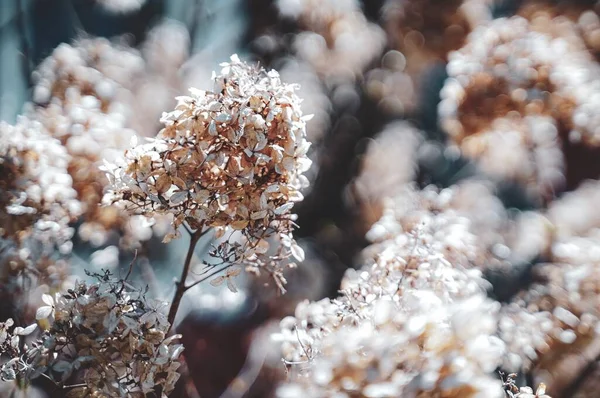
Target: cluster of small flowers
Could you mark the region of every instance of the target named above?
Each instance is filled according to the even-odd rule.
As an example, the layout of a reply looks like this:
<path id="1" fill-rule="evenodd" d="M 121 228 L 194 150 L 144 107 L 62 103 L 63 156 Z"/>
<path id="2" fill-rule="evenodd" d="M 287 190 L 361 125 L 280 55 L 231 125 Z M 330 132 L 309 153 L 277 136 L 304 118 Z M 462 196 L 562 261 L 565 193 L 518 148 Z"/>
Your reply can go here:
<path id="1" fill-rule="evenodd" d="M 25 328 L 17 326 L 15 328 L 13 319 L 9 318 L 4 322 L 0 322 L 0 360 L 5 359 L 1 357 L 7 357 L 11 359 L 1 364 L 0 369 L 0 380 L 5 381 L 10 380 L 14 380 L 18 374 L 27 377 L 33 377 L 37 373 L 38 369 L 34 368 L 32 363 L 27 362 L 25 358 L 36 355 L 39 351 L 35 348 L 29 349 L 26 344 L 21 346 L 22 339 L 32 333 L 37 329 L 37 325 L 33 324 Z"/>
<path id="2" fill-rule="evenodd" d="M 277 5 L 281 14 L 286 17 L 296 20 L 303 31 L 296 35 L 294 39 L 294 48 L 300 58 L 310 63 L 319 74 L 326 77 L 339 77 L 347 79 L 352 79 L 363 71 L 374 59 L 380 55 L 385 45 L 385 34 L 379 26 L 368 21 L 362 12 L 358 1 L 354 0 L 335 1 L 295 0 L 278 0 Z"/>
<path id="3" fill-rule="evenodd" d="M 588 179 L 575 190 L 550 203 L 546 210 L 522 212 L 514 221 L 505 232 L 510 249 L 520 253 L 522 259 L 531 260 L 537 257 L 555 263 L 562 263 L 574 265 L 585 265 L 597 262 L 600 258 L 600 253 L 597 248 L 600 237 L 600 219 L 597 215 L 596 208 L 600 195 L 600 183 Z"/>
<path id="4" fill-rule="evenodd" d="M 404 192 L 388 202 L 380 220 L 375 223 L 367 234 L 367 239 L 377 244 L 366 249 L 375 253 L 380 252 L 379 243 L 385 245 L 398 239 L 405 239 L 403 234 L 412 231 L 417 231 L 422 235 L 421 239 L 431 245 L 447 259 L 453 263 L 458 263 L 465 267 L 471 267 L 476 261 L 478 255 L 477 238 L 471 233 L 469 219 L 461 215 L 449 206 L 449 202 L 452 197 L 452 190 L 446 190 L 439 193 L 433 187 L 420 191 L 409 185 L 404 187 Z"/>
<path id="5" fill-rule="evenodd" d="M 44 295 L 43 299 L 46 304 L 38 309 L 36 315 L 39 324 L 46 329 L 40 338 L 32 344 L 32 348 L 24 351 L 18 350 L 18 339 L 13 336 L 29 334 L 35 329 L 35 325 L 25 328 L 15 328 L 12 332 L 10 344 L 13 349 L 3 352 L 13 357 L 2 365 L 3 380 L 21 379 L 27 382 L 43 373 L 61 388 L 68 381 L 75 379 L 80 380 L 82 385 L 70 389 L 69 397 L 99 396 L 124 397 L 144 396 L 152 392 L 164 398 L 172 391 L 179 376 L 177 370 L 180 364 L 177 360 L 183 349 L 182 345 L 173 343 L 180 335 L 167 336 L 170 326 L 161 310 L 161 303 L 146 299 L 143 292 L 136 290 L 124 280 L 113 281 L 109 273 L 96 276 L 100 282 L 92 284 L 80 283 L 64 294 Z M 8 324 L 0 326 L 0 341 L 6 340 Z"/>
<path id="6" fill-rule="evenodd" d="M 105 168 L 112 187 L 105 197 L 105 203 L 115 203 L 130 211 L 152 216 L 156 214 L 171 214 L 175 231 L 166 236 L 166 241 L 179 236 L 178 228 L 185 222 L 194 230 L 216 229 L 219 236 L 229 233 L 228 238 L 214 251 L 225 263 L 243 262 L 250 271 L 266 271 L 273 276 L 277 285 L 282 287 L 281 263 L 292 255 L 301 262 L 303 254 L 291 235 L 294 225 L 294 216 L 290 214 L 293 203 L 303 199 L 300 189 L 308 186 L 308 180 L 301 174 L 310 167 L 311 161 L 305 156 L 311 144 L 306 140 L 305 123 L 310 117 L 303 116 L 299 106 L 300 100 L 295 94 L 296 86 L 282 83 L 277 72 L 257 68 L 241 62 L 237 56 L 232 56 L 231 62 L 222 64 L 221 74 L 214 76 L 215 85 L 214 92 L 191 89 L 191 96 L 179 97 L 176 109 L 163 115 L 162 121 L 165 126 L 153 141 L 135 146 L 116 164 L 106 163 Z M 266 263 L 263 254 L 268 253 L 270 237 L 277 237 L 282 243 Z"/>
<path id="7" fill-rule="evenodd" d="M 105 38 L 81 39 L 73 45 L 62 44 L 46 59 L 42 62 L 33 75 L 36 84 L 34 88 L 34 104 L 28 104 L 27 114 L 40 122 L 51 134 L 62 142 L 71 156 L 69 168 L 78 197 L 84 209 L 83 221 L 78 230 L 79 236 L 97 246 L 104 245 L 113 229 L 125 231 L 122 241 L 123 246 L 135 245 L 151 236 L 151 230 L 146 226 L 134 229 L 126 227 L 141 224 L 113 208 L 103 208 L 99 206 L 106 180 L 98 165 L 101 159 L 115 159 L 127 146 L 135 132 L 127 127 L 129 116 L 132 112 L 130 104 L 132 94 L 129 87 L 135 79 L 140 77 L 144 71 L 144 62 L 139 53 L 129 47 L 115 45 Z"/>
<path id="8" fill-rule="evenodd" d="M 557 155 L 563 141 L 580 142 L 592 146 L 598 146 L 597 102 L 600 80 L 597 76 L 600 67 L 587 49 L 573 22 L 561 17 L 551 18 L 539 16 L 530 21 L 519 16 L 510 18 L 501 18 L 476 28 L 469 36 L 466 45 L 460 50 L 450 54 L 447 69 L 449 77 L 441 93 L 442 100 L 439 106 L 439 112 L 443 127 L 454 141 L 471 157 L 480 160 L 486 170 L 502 178 L 511 178 L 532 186 L 530 190 L 548 196 L 564 184 L 565 163 Z M 500 133 L 503 145 L 497 145 Z"/>
<path id="9" fill-rule="evenodd" d="M 482 171 L 490 175 L 517 182 L 526 188 L 530 197 L 551 197 L 555 191 L 561 191 L 565 184 L 565 162 L 556 124 L 552 118 L 544 116 L 527 116 L 515 118 L 501 118 L 495 119 L 484 133 L 465 138 L 461 143 L 461 151 L 466 156 L 473 159 L 478 159 L 478 163 Z"/>
<path id="10" fill-rule="evenodd" d="M 50 288 L 60 288 L 68 276 L 67 262 L 56 257 L 56 247 L 63 256 L 71 251 L 73 230 L 68 224 L 81 214 L 82 209 L 72 185 L 72 178 L 68 172 L 69 156 L 62 144 L 49 134 L 40 123 L 20 117 L 14 127 L 5 123 L 0 123 L 0 243 L 2 247 L 0 258 L 0 298 L 15 308 L 24 316 L 32 311 L 31 305 L 35 306 L 35 300 L 26 300 L 24 294 L 31 295 L 27 290 L 43 286 Z"/>
<path id="11" fill-rule="evenodd" d="M 382 218 L 373 225 L 365 237 L 376 244 L 365 249 L 364 253 L 373 256 L 389 245 L 396 245 L 396 239 L 405 240 L 404 234 L 414 230 L 418 230 L 422 240 L 432 247 L 455 266 L 480 269 L 491 266 L 492 261 L 490 247 L 501 241 L 503 229 L 506 220 L 502 218 L 501 205 L 485 184 L 475 181 L 467 182 L 441 190 L 431 186 L 420 191 L 411 184 L 406 185 L 393 199 L 387 199 Z M 473 194 L 479 194 L 478 199 L 483 199 L 481 204 L 478 200 L 464 201 L 464 197 L 469 197 Z M 483 206 L 489 218 L 485 220 L 480 211 Z"/>
<path id="12" fill-rule="evenodd" d="M 478 178 L 467 179 L 445 190 L 439 195 L 434 195 L 436 190 L 429 187 L 419 194 L 412 188 L 407 188 L 413 181 L 419 167 L 436 167 L 427 164 L 436 161 L 436 153 L 443 150 L 423 138 L 425 134 L 406 123 L 389 124 L 367 147 L 360 173 L 351 186 L 349 198 L 359 210 L 363 227 L 372 228 L 368 238 L 378 240 L 394 237 L 397 232 L 431 210 L 453 217 L 462 217 L 464 222 L 468 220 L 471 233 L 456 240 L 469 243 L 460 248 L 455 247 L 456 252 L 465 254 L 471 264 L 480 267 L 507 271 L 513 265 L 526 263 L 541 255 L 546 255 L 552 242 L 551 233 L 557 220 L 543 212 L 529 211 L 510 215 L 494 192 L 496 186 L 490 181 Z M 387 215 L 374 225 L 375 221 L 383 215 L 384 207 Z M 570 204 L 564 207 L 567 213 L 573 212 Z M 446 238 L 444 234 L 440 234 L 440 242 L 444 242 Z M 394 161 L 395 167 L 382 166 Z M 554 208 L 560 202 L 554 202 L 550 208 Z M 564 213 L 564 222 L 570 220 Z M 381 181 L 394 181 L 381 185 Z M 451 223 L 456 229 L 457 221 Z M 583 209 L 581 204 L 575 208 Z M 594 218 L 588 217 L 587 222 Z"/>
<path id="13" fill-rule="evenodd" d="M 464 229 L 464 220 L 430 209 L 420 213 L 413 210 L 402 228 L 393 232 L 394 236 L 367 249 L 366 254 L 370 258 L 361 271 L 348 271 L 342 283 L 341 296 L 334 300 L 325 299 L 315 303 L 303 303 L 297 307 L 295 317 L 285 318 L 281 323 L 281 332 L 272 337 L 282 343 L 284 361 L 292 371 L 298 370 L 289 381 L 277 390 L 279 397 L 321 396 L 354 396 L 371 397 L 398 396 L 417 397 L 423 394 L 456 397 L 472 396 L 501 397 L 503 393 L 502 384 L 492 374 L 504 355 L 504 343 L 494 336 L 497 330 L 497 315 L 500 305 L 485 298 L 486 283 L 477 269 L 466 269 L 460 258 L 444 247 L 443 236 L 456 235 L 445 232 L 451 223 L 458 222 L 458 230 Z M 428 192 L 420 193 L 431 203 L 444 200 L 445 193 Z M 370 235 L 382 236 L 379 232 Z"/>
<path id="14" fill-rule="evenodd" d="M 523 368 L 528 369 L 536 368 L 536 375 L 546 382 L 552 382 L 553 391 L 560 391 L 564 386 L 560 385 L 561 375 L 565 370 L 565 366 L 575 367 L 568 357 L 581 355 L 585 358 L 597 355 L 597 341 L 600 328 L 600 297 L 598 293 L 600 285 L 599 272 L 597 264 L 576 265 L 555 263 L 537 265 L 534 269 L 537 282 L 503 309 L 500 324 L 500 336 L 507 343 L 508 353 L 505 363 L 506 368 L 513 369 Z M 578 370 L 571 369 L 576 375 Z"/>
<path id="15" fill-rule="evenodd" d="M 543 220 L 544 227 L 538 234 L 537 255 L 553 262 L 535 266 L 536 282 L 509 305 L 504 308 L 500 325 L 501 335 L 510 347 L 505 366 L 514 370 L 520 367 L 529 368 L 543 360 L 547 370 L 554 376 L 561 372 L 551 370 L 551 366 L 560 366 L 560 361 L 548 361 L 549 357 L 560 357 L 564 352 L 585 351 L 589 343 L 598 338 L 599 327 L 599 286 L 597 265 L 600 254 L 597 249 L 600 238 L 600 221 L 594 215 L 600 189 L 599 183 L 590 181 L 550 205 L 547 211 L 538 213 L 537 218 Z"/>
<path id="16" fill-rule="evenodd" d="M 14 127 L 5 123 L 0 124 L 0 176 L 1 180 L 0 214 L 2 238 L 9 239 L 18 245 L 26 238 L 32 237 L 36 240 L 50 245 L 68 242 L 73 232 L 68 225 L 81 211 L 76 192 L 72 186 L 72 179 L 68 172 L 69 156 L 59 141 L 51 137 L 41 124 L 21 117 Z M 62 247 L 65 252 L 71 251 L 68 244 Z"/>
<path id="17" fill-rule="evenodd" d="M 77 92 L 80 97 L 89 96 L 96 97 L 100 102 L 100 109 L 105 113 L 118 112 L 125 113 L 128 101 L 125 97 L 127 88 L 144 73 L 144 61 L 138 51 L 130 47 L 125 43 L 116 43 L 104 38 L 84 38 L 76 41 L 72 44 L 62 43 L 43 61 L 39 65 L 32 75 L 35 85 L 33 92 L 33 99 L 34 103 L 41 106 L 68 101 L 67 95 Z"/>

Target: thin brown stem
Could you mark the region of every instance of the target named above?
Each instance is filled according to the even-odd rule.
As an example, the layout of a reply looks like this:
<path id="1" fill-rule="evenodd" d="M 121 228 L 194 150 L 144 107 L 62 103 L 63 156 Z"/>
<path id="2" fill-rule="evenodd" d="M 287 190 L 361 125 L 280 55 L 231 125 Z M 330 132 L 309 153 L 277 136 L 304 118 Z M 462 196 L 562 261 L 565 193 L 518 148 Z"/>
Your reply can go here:
<path id="1" fill-rule="evenodd" d="M 200 283 L 205 281 L 215 275 L 222 272 L 235 264 L 231 263 L 219 269 L 198 280 L 194 281 L 193 283 L 188 286 L 183 287 L 185 292 L 186 291 Z"/>
<path id="2" fill-rule="evenodd" d="M 168 315 L 168 321 L 171 328 L 173 324 L 181 301 L 184 294 L 187 289 L 185 283 L 190 270 L 191 262 L 197 242 L 207 232 L 205 231 L 198 230 L 191 234 L 189 247 L 188 250 L 180 279 L 176 284 L 176 289 Z"/>

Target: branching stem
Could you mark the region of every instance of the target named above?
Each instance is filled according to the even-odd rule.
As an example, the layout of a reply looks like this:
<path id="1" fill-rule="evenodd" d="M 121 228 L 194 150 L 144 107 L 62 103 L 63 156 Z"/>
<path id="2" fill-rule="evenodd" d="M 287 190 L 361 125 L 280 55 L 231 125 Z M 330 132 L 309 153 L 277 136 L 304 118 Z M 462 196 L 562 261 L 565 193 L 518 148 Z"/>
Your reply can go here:
<path id="1" fill-rule="evenodd" d="M 199 240 L 208 230 L 203 231 L 197 230 L 190 235 L 190 241 L 188 250 L 181 275 L 179 280 L 176 284 L 176 289 L 168 315 L 168 321 L 171 328 L 173 324 L 184 293 L 187 289 L 185 283 L 188 276 L 195 247 Z"/>

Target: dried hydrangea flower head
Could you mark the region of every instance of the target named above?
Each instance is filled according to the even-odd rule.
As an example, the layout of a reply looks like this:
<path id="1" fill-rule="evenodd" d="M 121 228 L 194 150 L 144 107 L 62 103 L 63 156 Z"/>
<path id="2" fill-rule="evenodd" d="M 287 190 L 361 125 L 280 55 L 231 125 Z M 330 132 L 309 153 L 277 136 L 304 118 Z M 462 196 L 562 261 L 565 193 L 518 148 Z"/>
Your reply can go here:
<path id="1" fill-rule="evenodd" d="M 565 18 L 550 19 L 542 16 L 531 21 L 521 17 L 501 18 L 476 28 L 470 35 L 465 46 L 449 56 L 448 72 L 450 77 L 441 92 L 442 99 L 439 109 L 442 125 L 453 141 L 470 156 L 482 161 L 489 158 L 483 165 L 493 174 L 522 182 L 543 197 L 550 197 L 564 185 L 564 163 L 556 155 L 566 143 L 596 146 L 600 143 L 596 100 L 600 84 L 598 77 L 599 66 L 587 49 L 574 23 Z M 503 158 L 499 162 L 492 158 Z"/>
<path id="2" fill-rule="evenodd" d="M 369 22 L 362 12 L 358 0 L 329 0 L 325 1 L 305 0 L 296 1 L 284 0 L 278 0 L 277 5 L 281 14 L 296 21 L 303 30 L 295 36 L 293 45 L 299 57 L 309 63 L 321 76 L 332 77 L 353 78 L 361 73 L 381 52 L 385 45 L 385 35 L 382 29 L 375 24 Z"/>
<path id="3" fill-rule="evenodd" d="M 281 281 L 277 276 L 278 262 L 293 254 L 298 258 L 302 257 L 301 249 L 296 245 L 291 235 L 294 225 L 293 216 L 290 211 L 295 201 L 302 200 L 301 188 L 307 187 L 308 181 L 302 173 L 308 169 L 311 163 L 306 154 L 311 144 L 306 140 L 305 124 L 309 117 L 301 115 L 300 100 L 295 93 L 297 86 L 281 83 L 277 71 L 269 71 L 243 63 L 234 55 L 229 63 L 224 63 L 220 74 L 214 76 L 214 92 L 191 89 L 191 96 L 178 97 L 178 104 L 173 112 L 163 114 L 164 127 L 153 141 L 135 146 L 116 164 L 104 165 L 112 187 L 105 197 L 106 203 L 116 203 L 128 210 L 147 215 L 172 214 L 175 232 L 167 236 L 167 240 L 179 235 L 177 230 L 185 221 L 193 230 L 217 229 L 220 235 L 228 231 L 228 237 L 232 237 L 232 231 L 240 231 L 242 238 L 230 244 L 228 240 L 217 249 L 224 261 L 243 262 L 255 272 L 262 268 L 274 276 L 279 285 Z M 267 239 L 276 235 L 282 243 L 272 256 L 273 262 L 263 263 L 259 256 L 269 250 Z"/>
<path id="4" fill-rule="evenodd" d="M 67 170 L 70 158 L 65 149 L 58 140 L 51 137 L 41 124 L 21 117 L 14 127 L 3 122 L 0 125 L 0 209 L 1 237 L 13 241 L 18 245 L 25 239 L 33 235 L 35 239 L 51 245 L 65 243 L 71 238 L 72 232 L 68 225 L 82 210 L 72 183 L 72 179 Z M 64 250 L 68 251 L 67 245 Z"/>
<path id="5" fill-rule="evenodd" d="M 152 393 L 166 398 L 173 389 L 179 377 L 177 370 L 179 366 L 178 358 L 183 350 L 182 345 L 173 343 L 180 335 L 167 336 L 170 326 L 161 310 L 162 304 L 146 299 L 143 291 L 136 290 L 124 280 L 113 280 L 109 273 L 93 275 L 100 280 L 93 284 L 80 283 L 63 294 L 47 295 L 43 297 L 45 304 L 37 310 L 36 319 L 47 329 L 27 353 L 15 353 L 14 358 L 3 366 L 3 374 L 15 377 L 34 378 L 43 372 L 60 387 L 68 382 L 77 386 L 69 390 L 68 397 L 100 396 L 105 397 L 141 397 Z M 28 363 L 30 367 L 17 366 L 21 363 Z M 30 374 L 24 372 L 31 368 L 35 370 Z M 23 333 L 29 329 L 18 328 Z"/>
<path id="6" fill-rule="evenodd" d="M 486 132 L 478 135 L 474 139 L 467 138 L 461 142 L 461 148 L 463 155 L 472 159 L 477 159 L 480 169 L 491 176 L 495 176 L 521 184 L 527 191 L 530 197 L 551 197 L 555 191 L 561 191 L 565 184 L 565 161 L 560 140 L 558 134 L 558 129 L 553 119 L 545 116 L 528 116 L 513 118 L 499 118 L 494 120 Z"/>
<path id="7" fill-rule="evenodd" d="M 396 229 L 396 235 L 383 243 L 376 243 L 366 251 L 367 262 L 361 271 L 349 270 L 342 283 L 340 297 L 312 303 L 305 302 L 298 306 L 294 317 L 285 318 L 281 323 L 281 332 L 272 337 L 281 343 L 284 360 L 290 371 L 290 379 L 277 390 L 278 397 L 330 396 L 383 397 L 393 396 L 502 397 L 501 383 L 492 374 L 504 352 L 504 345 L 495 335 L 499 305 L 485 298 L 485 284 L 478 269 L 467 270 L 460 262 L 453 263 L 442 244 L 436 244 L 438 228 L 459 220 L 442 213 L 431 213 L 424 207 L 420 218 L 412 228 Z"/>
<path id="8" fill-rule="evenodd" d="M 150 237 L 153 232 L 146 226 L 141 226 L 139 221 L 114 208 L 99 207 L 107 180 L 98 167 L 102 159 L 116 159 L 128 145 L 135 132 L 128 127 L 134 110 L 131 90 L 134 84 L 144 73 L 144 61 L 138 52 L 127 46 L 116 44 L 104 38 L 80 39 L 72 45 L 62 43 L 39 66 L 33 74 L 35 82 L 33 104 L 29 104 L 29 116 L 37 120 L 64 144 L 71 156 L 69 170 L 80 200 L 85 207 L 83 221 L 78 230 L 80 237 L 96 246 L 103 245 L 109 238 L 111 231 L 122 232 L 121 246 L 134 246 Z"/>
<path id="9" fill-rule="evenodd" d="M 496 327 L 495 316 L 499 306 L 480 295 L 445 305 L 427 291 L 416 289 L 412 298 L 403 308 L 384 298 L 373 298 L 370 307 L 370 315 L 363 315 L 353 324 L 345 318 L 352 317 L 352 310 L 327 299 L 309 306 L 305 304 L 299 306 L 295 317 L 286 318 L 281 322 L 282 332 L 274 337 L 283 342 L 285 360 L 290 369 L 290 380 L 279 387 L 276 396 L 283 398 L 342 396 L 371 397 L 419 397 L 426 396 L 503 398 L 501 383 L 494 377 L 493 372 L 503 351 L 503 343 L 494 335 Z M 468 330 L 464 328 L 465 322 L 469 324 Z"/>
<path id="10" fill-rule="evenodd" d="M 121 111 L 125 105 L 122 97 L 127 94 L 122 88 L 129 88 L 144 71 L 144 61 L 137 50 L 123 44 L 112 42 L 105 38 L 84 38 L 76 41 L 72 44 L 63 43 L 56 48 L 49 57 L 42 61 L 32 75 L 35 85 L 33 93 L 33 99 L 36 104 L 43 106 L 60 101 L 68 101 L 67 95 L 75 90 L 82 96 L 91 95 L 101 100 L 101 110 L 106 113 Z"/>
<path id="11" fill-rule="evenodd" d="M 16 311 L 21 319 L 32 319 L 40 294 L 37 289 L 59 289 L 68 277 L 68 263 L 57 254 L 67 254 L 71 251 L 73 230 L 69 225 L 82 211 L 68 168 L 70 157 L 59 141 L 51 136 L 39 123 L 20 116 L 15 126 L 0 122 L 0 300 Z"/>
<path id="12" fill-rule="evenodd" d="M 507 344 L 508 352 L 504 367 L 515 370 L 521 367 L 532 372 L 556 392 L 564 391 L 568 386 L 572 377 L 577 377 L 588 364 L 587 358 L 592 358 L 598 355 L 598 343 L 600 327 L 600 294 L 600 281 L 597 262 L 583 265 L 575 264 L 550 263 L 538 265 L 534 268 L 535 283 L 501 311 L 500 336 Z"/>
<path id="13" fill-rule="evenodd" d="M 413 184 L 406 185 L 391 199 L 385 201 L 382 217 L 372 225 L 365 237 L 375 244 L 365 249 L 363 253 L 372 258 L 382 251 L 381 247 L 394 246 L 398 236 L 408 233 L 418 233 L 422 242 L 427 242 L 437 253 L 443 253 L 445 258 L 455 266 L 483 269 L 495 265 L 496 260 L 490 248 L 501 240 L 506 216 L 504 208 L 485 183 L 474 181 L 467 181 L 442 190 L 431 185 L 420 191 Z"/>

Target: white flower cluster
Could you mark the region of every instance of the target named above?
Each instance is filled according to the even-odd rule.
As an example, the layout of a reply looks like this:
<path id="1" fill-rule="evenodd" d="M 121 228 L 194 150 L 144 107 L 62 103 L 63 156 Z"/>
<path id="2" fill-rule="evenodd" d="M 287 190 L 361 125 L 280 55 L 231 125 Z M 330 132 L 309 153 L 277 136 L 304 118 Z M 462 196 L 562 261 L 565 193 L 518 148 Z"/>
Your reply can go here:
<path id="1" fill-rule="evenodd" d="M 0 176 L 1 188 L 0 203 L 1 237 L 19 245 L 28 237 L 47 245 L 62 244 L 62 251 L 69 252 L 72 229 L 67 226 L 82 210 L 72 185 L 73 181 L 68 172 L 70 157 L 59 141 L 51 137 L 41 124 L 21 117 L 14 127 L 3 122 L 0 125 Z"/>
<path id="2" fill-rule="evenodd" d="M 278 0 L 277 5 L 281 14 L 297 21 L 304 30 L 295 36 L 293 45 L 299 57 L 311 64 L 320 75 L 327 77 L 353 78 L 361 73 L 381 52 L 385 45 L 385 34 L 379 26 L 368 21 L 360 9 L 359 3 L 355 0 L 338 1 L 334 0 L 321 1 L 309 0 Z"/>
<path id="3" fill-rule="evenodd" d="M 600 296 L 598 292 L 600 285 L 599 271 L 596 264 L 577 265 L 556 263 L 539 265 L 534 268 L 538 282 L 534 284 L 502 311 L 500 326 L 500 336 L 507 343 L 509 355 L 507 356 L 505 366 L 513 370 L 522 367 L 528 370 L 539 363 L 538 371 L 542 368 L 547 375 L 556 375 L 560 373 L 561 361 L 552 361 L 551 358 L 558 358 L 565 353 L 576 351 L 586 355 L 590 348 L 594 352 L 594 342 L 600 331 Z"/>
<path id="4" fill-rule="evenodd" d="M 502 383 L 492 375 L 504 355 L 504 343 L 496 337 L 499 304 L 485 298 L 485 284 L 478 269 L 465 269 L 466 263 L 444 243 L 443 236 L 453 238 L 457 234 L 448 232 L 451 224 L 457 222 L 458 231 L 468 228 L 468 222 L 444 213 L 438 214 L 433 211 L 412 212 L 413 218 L 406 217 L 404 226 L 397 226 L 393 235 L 367 249 L 368 260 L 361 271 L 348 271 L 342 283 L 341 296 L 334 300 L 325 299 L 319 302 L 299 304 L 294 317 L 285 318 L 281 323 L 281 332 L 273 336 L 282 346 L 284 360 L 291 372 L 291 379 L 277 390 L 277 396 L 287 398 L 306 396 L 408 397 L 431 396 L 460 397 L 503 397 Z M 444 193 L 422 192 L 429 202 L 443 201 Z M 385 228 L 377 225 L 373 229 Z"/>
<path id="5" fill-rule="evenodd" d="M 545 116 L 527 116 L 522 118 L 497 118 L 491 124 L 489 130 L 474 139 L 466 138 L 461 143 L 462 153 L 469 158 L 477 159 L 482 171 L 492 176 L 498 176 L 504 179 L 518 182 L 528 190 L 532 190 L 529 196 L 534 197 L 541 195 L 548 196 L 564 187 L 565 179 L 565 162 L 560 141 L 558 135 L 558 129 L 553 119 Z"/>
<path id="6" fill-rule="evenodd" d="M 73 397 L 95 396 L 118 397 L 138 397 L 153 393 L 164 398 L 172 391 L 179 376 L 177 370 L 180 364 L 177 360 L 183 349 L 182 345 L 173 343 L 180 335 L 167 336 L 170 326 L 161 310 L 161 305 L 145 298 L 144 293 L 134 289 L 125 280 L 115 281 L 110 279 L 110 274 L 98 275 L 99 283 L 92 284 L 80 283 L 64 294 L 44 295 L 45 305 L 37 310 L 36 319 L 46 330 L 30 349 L 20 350 L 17 336 L 29 334 L 35 329 L 35 325 L 25 328 L 17 328 L 7 335 L 11 322 L 0 325 L 0 342 L 11 345 L 6 352 L 12 358 L 2 365 L 3 380 L 23 379 L 27 382 L 43 373 L 60 387 L 73 379 L 81 382 L 68 393 Z"/>
<path id="7" fill-rule="evenodd" d="M 123 44 L 116 44 L 105 38 L 85 38 L 77 40 L 73 45 L 62 43 L 43 61 L 33 73 L 32 77 L 35 83 L 33 94 L 34 103 L 44 106 L 54 103 L 59 105 L 64 101 L 68 101 L 67 95 L 73 95 L 75 91 L 80 97 L 93 96 L 100 100 L 102 109 L 105 113 L 122 112 L 128 101 L 124 98 L 127 94 L 126 89 L 143 73 L 145 65 L 138 51 Z"/>
<path id="8" fill-rule="evenodd" d="M 129 47 L 116 45 L 104 38 L 81 39 L 73 45 L 62 44 L 56 48 L 52 54 L 41 63 L 33 75 L 36 84 L 34 88 L 34 104 L 29 104 L 27 114 L 32 118 L 39 121 L 51 134 L 62 142 L 71 156 L 69 168 L 78 197 L 84 209 L 83 221 L 78 230 L 79 236 L 97 246 L 103 245 L 109 238 L 110 231 L 115 229 L 125 233 L 121 243 L 125 246 L 136 245 L 150 236 L 148 227 L 132 230 L 127 228 L 133 221 L 117 210 L 99 207 L 106 182 L 104 175 L 98 168 L 101 159 L 116 159 L 129 144 L 134 131 L 127 127 L 132 113 L 131 84 L 144 73 L 144 62 L 139 53 Z"/>
<path id="9" fill-rule="evenodd" d="M 528 290 L 503 309 L 501 325 L 501 336 L 508 343 L 510 352 L 506 360 L 506 367 L 515 370 L 521 367 L 530 368 L 544 358 L 576 349 L 585 352 L 591 336 L 596 336 L 600 330 L 599 316 L 598 273 L 597 266 L 600 255 L 597 244 L 600 240 L 600 221 L 596 216 L 595 208 L 600 190 L 597 182 L 588 181 L 577 189 L 551 204 L 546 212 L 535 215 L 544 225 L 542 230 L 538 232 L 537 254 L 553 262 L 535 266 L 536 282 Z M 543 360 L 548 364 L 554 364 L 553 361 Z"/>
<path id="10" fill-rule="evenodd" d="M 402 247 L 406 238 L 405 234 L 414 232 L 420 235 L 420 241 L 432 248 L 433 252 L 439 253 L 454 266 L 460 266 L 467 268 L 482 266 L 484 242 L 471 232 L 471 223 L 468 212 L 458 208 L 454 202 L 456 194 L 460 191 L 460 187 L 453 187 L 440 191 L 433 187 L 428 187 L 421 192 L 411 185 L 407 185 L 392 199 L 387 201 L 383 214 L 380 220 L 373 225 L 365 237 L 376 244 L 365 249 L 364 253 L 371 257 L 382 251 L 384 247 L 397 245 L 398 240 Z"/>
<path id="11" fill-rule="evenodd" d="M 479 160 L 485 170 L 500 177 L 516 180 L 529 186 L 544 197 L 550 196 L 564 184 L 565 165 L 560 150 L 565 141 L 593 146 L 600 144 L 600 131 L 595 110 L 600 86 L 599 72 L 600 67 L 589 52 L 574 23 L 565 18 L 551 18 L 542 14 L 530 21 L 522 17 L 500 18 L 478 27 L 470 34 L 464 48 L 450 54 L 447 69 L 449 77 L 441 93 L 442 100 L 438 108 L 442 126 L 468 156 Z"/>
<path id="12" fill-rule="evenodd" d="M 163 115 L 162 121 L 165 126 L 153 141 L 135 146 L 126 152 L 125 158 L 114 164 L 107 162 L 105 167 L 112 189 L 105 195 L 105 203 L 116 203 L 130 211 L 152 216 L 158 214 L 172 214 L 175 232 L 167 235 L 166 241 L 180 235 L 176 229 L 185 222 L 196 231 L 214 227 L 220 236 L 229 231 L 228 240 L 216 250 L 225 263 L 242 262 L 253 271 L 267 270 L 279 285 L 283 282 L 279 269 L 281 262 L 293 254 L 300 262 L 304 256 L 291 235 L 294 224 L 291 212 L 294 202 L 304 199 L 299 190 L 309 184 L 303 173 L 312 165 L 306 154 L 311 144 L 306 140 L 305 123 L 310 117 L 301 115 L 300 100 L 295 94 L 296 86 L 282 83 L 276 71 L 266 71 L 242 62 L 234 55 L 229 63 L 222 64 L 221 74 L 214 76 L 215 85 L 214 92 L 191 89 L 191 96 L 179 97 L 176 109 Z M 269 263 L 263 263 L 260 256 L 269 250 L 268 238 L 277 236 L 282 243 Z M 235 231 L 240 231 L 242 237 L 230 245 L 229 239 Z"/>

